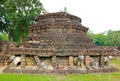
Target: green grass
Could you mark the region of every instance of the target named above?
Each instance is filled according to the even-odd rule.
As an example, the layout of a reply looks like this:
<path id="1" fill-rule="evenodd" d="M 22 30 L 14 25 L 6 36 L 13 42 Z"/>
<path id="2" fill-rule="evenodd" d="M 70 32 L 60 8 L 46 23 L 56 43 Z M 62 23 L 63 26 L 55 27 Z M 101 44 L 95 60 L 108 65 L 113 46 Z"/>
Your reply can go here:
<path id="1" fill-rule="evenodd" d="M 120 81 L 120 72 L 116 72 L 114 73 L 101 73 L 95 74 L 97 73 L 89 74 L 75 74 L 61 75 L 51 75 L 43 74 L 45 75 L 30 74 L 0 74 L 0 81 Z M 112 60 L 111 65 L 117 67 L 120 71 L 120 61 L 118 60 Z"/>
<path id="2" fill-rule="evenodd" d="M 120 81 L 120 73 L 118 72 L 116 73 L 111 73 L 97 74 L 73 74 L 69 75 L 71 74 L 67 75 L 42 75 L 28 74 L 0 74 L 0 81 Z"/>
<path id="3" fill-rule="evenodd" d="M 113 66 L 117 68 L 117 70 L 118 68 L 120 72 L 120 60 L 113 59 L 115 60 L 112 60 L 110 64 L 112 65 L 110 66 Z"/>
<path id="4" fill-rule="evenodd" d="M 28 74 L 0 74 L 0 81 L 53 81 L 55 78 L 55 76 L 46 75 L 42 75 Z"/>

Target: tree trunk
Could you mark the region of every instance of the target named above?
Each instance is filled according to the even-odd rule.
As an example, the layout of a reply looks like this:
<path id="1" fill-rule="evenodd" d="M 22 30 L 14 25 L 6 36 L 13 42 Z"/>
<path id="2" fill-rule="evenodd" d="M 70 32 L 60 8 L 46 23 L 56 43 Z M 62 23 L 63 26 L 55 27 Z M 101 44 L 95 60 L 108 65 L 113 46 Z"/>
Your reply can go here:
<path id="1" fill-rule="evenodd" d="M 23 43 L 22 39 L 23 41 L 22 35 L 20 35 L 20 41 L 21 45 Z"/>
<path id="2" fill-rule="evenodd" d="M 12 41 L 12 37 L 9 31 L 8 35 L 8 39 L 11 43 Z"/>
<path id="3" fill-rule="evenodd" d="M 21 45 L 23 42 L 22 33 L 23 35 L 23 29 L 21 25 L 20 34 L 20 41 Z"/>

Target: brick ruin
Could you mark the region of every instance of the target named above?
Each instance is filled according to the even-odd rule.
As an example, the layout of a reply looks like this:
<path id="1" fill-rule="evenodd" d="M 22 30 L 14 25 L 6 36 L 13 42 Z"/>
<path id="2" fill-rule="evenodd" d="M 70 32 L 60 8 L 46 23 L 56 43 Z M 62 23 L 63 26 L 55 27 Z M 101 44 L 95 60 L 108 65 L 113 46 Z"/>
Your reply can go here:
<path id="1" fill-rule="evenodd" d="M 87 72 L 85 73 L 97 71 L 96 72 L 102 71 L 100 72 L 106 71 L 106 73 L 108 68 L 108 71 L 116 71 L 116 69 L 110 68 L 108 64 L 105 63 L 105 57 L 112 56 L 116 56 L 120 55 L 120 54 L 119 50 L 112 47 L 108 47 L 96 46 L 97 45 L 93 44 L 93 40 L 87 36 L 87 34 L 88 28 L 82 25 L 81 22 L 82 22 L 81 18 L 78 17 L 67 13 L 62 12 L 58 12 L 56 13 L 50 13 L 42 15 L 39 16 L 35 18 L 35 24 L 29 27 L 29 34 L 27 38 L 25 40 L 23 45 L 17 46 L 15 44 L 11 43 L 9 43 L 9 45 L 7 48 L 4 61 L 5 59 L 4 65 L 8 65 L 9 66 L 4 72 L 30 72 L 32 73 L 37 72 L 44 72 L 45 70 L 48 71 L 48 70 L 52 72 L 65 72 L 63 71 L 70 72 L 77 72 L 81 73 L 84 71 L 85 71 Z M 15 69 L 11 68 L 12 67 L 13 67 L 9 58 L 12 55 L 14 55 L 18 57 L 21 57 L 21 62 L 18 66 L 13 68 L 17 68 L 19 67 L 19 71 Z M 23 68 L 28 68 L 27 71 L 23 70 Z M 35 68 L 33 72 L 32 69 L 29 70 L 29 68 Z M 83 69 L 85 70 L 80 71 L 78 70 Z M 22 70 L 20 70 L 21 67 Z M 108 67 L 107 69 L 105 68 Z"/>

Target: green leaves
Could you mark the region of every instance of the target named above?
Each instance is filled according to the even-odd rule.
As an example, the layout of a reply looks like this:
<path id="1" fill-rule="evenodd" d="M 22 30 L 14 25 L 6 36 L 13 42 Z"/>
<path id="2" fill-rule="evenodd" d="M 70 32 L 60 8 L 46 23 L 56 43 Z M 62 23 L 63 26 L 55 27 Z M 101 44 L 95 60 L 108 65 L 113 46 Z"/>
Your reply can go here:
<path id="1" fill-rule="evenodd" d="M 34 17 L 40 15 L 43 11 L 44 13 L 44 9 L 42 3 L 38 0 L 6 0 L 0 3 L 0 11 L 1 9 L 0 13 L 1 11 L 0 16 L 0 31 L 4 31 L 10 36 L 8 37 L 14 39 L 12 40 L 18 42 L 20 39 L 21 38 L 27 37 L 24 35 L 27 35 L 28 31 L 27 32 L 28 26 L 30 26 L 34 21 Z M 22 43 L 22 38 L 21 41 Z M 4 23 L 3 21 L 4 19 Z"/>
<path id="2" fill-rule="evenodd" d="M 112 31 L 110 30 L 104 33 L 94 34 L 92 32 L 88 32 L 88 36 L 92 38 L 94 43 L 99 46 L 120 46 L 120 30 L 118 31 Z"/>
<path id="3" fill-rule="evenodd" d="M 120 31 L 110 31 L 112 30 L 108 31 L 108 36 L 110 40 L 111 45 L 118 46 L 120 46 Z"/>
<path id="4" fill-rule="evenodd" d="M 8 41 L 8 37 L 6 33 L 2 33 L 4 34 L 0 34 L 0 40 Z"/>

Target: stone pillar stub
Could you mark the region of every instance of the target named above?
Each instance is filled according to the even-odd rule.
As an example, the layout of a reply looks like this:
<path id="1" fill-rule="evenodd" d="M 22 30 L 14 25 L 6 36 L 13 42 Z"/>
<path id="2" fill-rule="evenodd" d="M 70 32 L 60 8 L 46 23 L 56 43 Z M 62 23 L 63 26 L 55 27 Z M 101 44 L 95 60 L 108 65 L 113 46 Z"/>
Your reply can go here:
<path id="1" fill-rule="evenodd" d="M 100 63 L 100 67 L 104 67 L 105 63 L 104 62 L 104 56 L 102 54 L 100 57 L 100 61 L 99 61 Z"/>
<path id="2" fill-rule="evenodd" d="M 26 55 L 21 55 L 21 68 L 25 68 L 26 62 L 26 58 L 25 60 Z"/>
<path id="3" fill-rule="evenodd" d="M 74 57 L 73 56 L 69 56 L 69 67 L 72 68 L 73 68 L 74 64 L 73 65 Z"/>
<path id="4" fill-rule="evenodd" d="M 34 56 L 37 66 L 37 68 L 41 68 L 40 67 L 41 63 L 40 65 L 41 62 L 38 56 Z"/>
<path id="5" fill-rule="evenodd" d="M 88 66 L 90 66 L 90 61 L 91 63 L 90 57 L 91 56 L 87 55 L 85 57 L 85 64 L 86 68 Z"/>
<path id="6" fill-rule="evenodd" d="M 58 57 L 54 56 L 52 58 L 52 65 L 55 70 L 57 66 L 57 58 Z"/>

